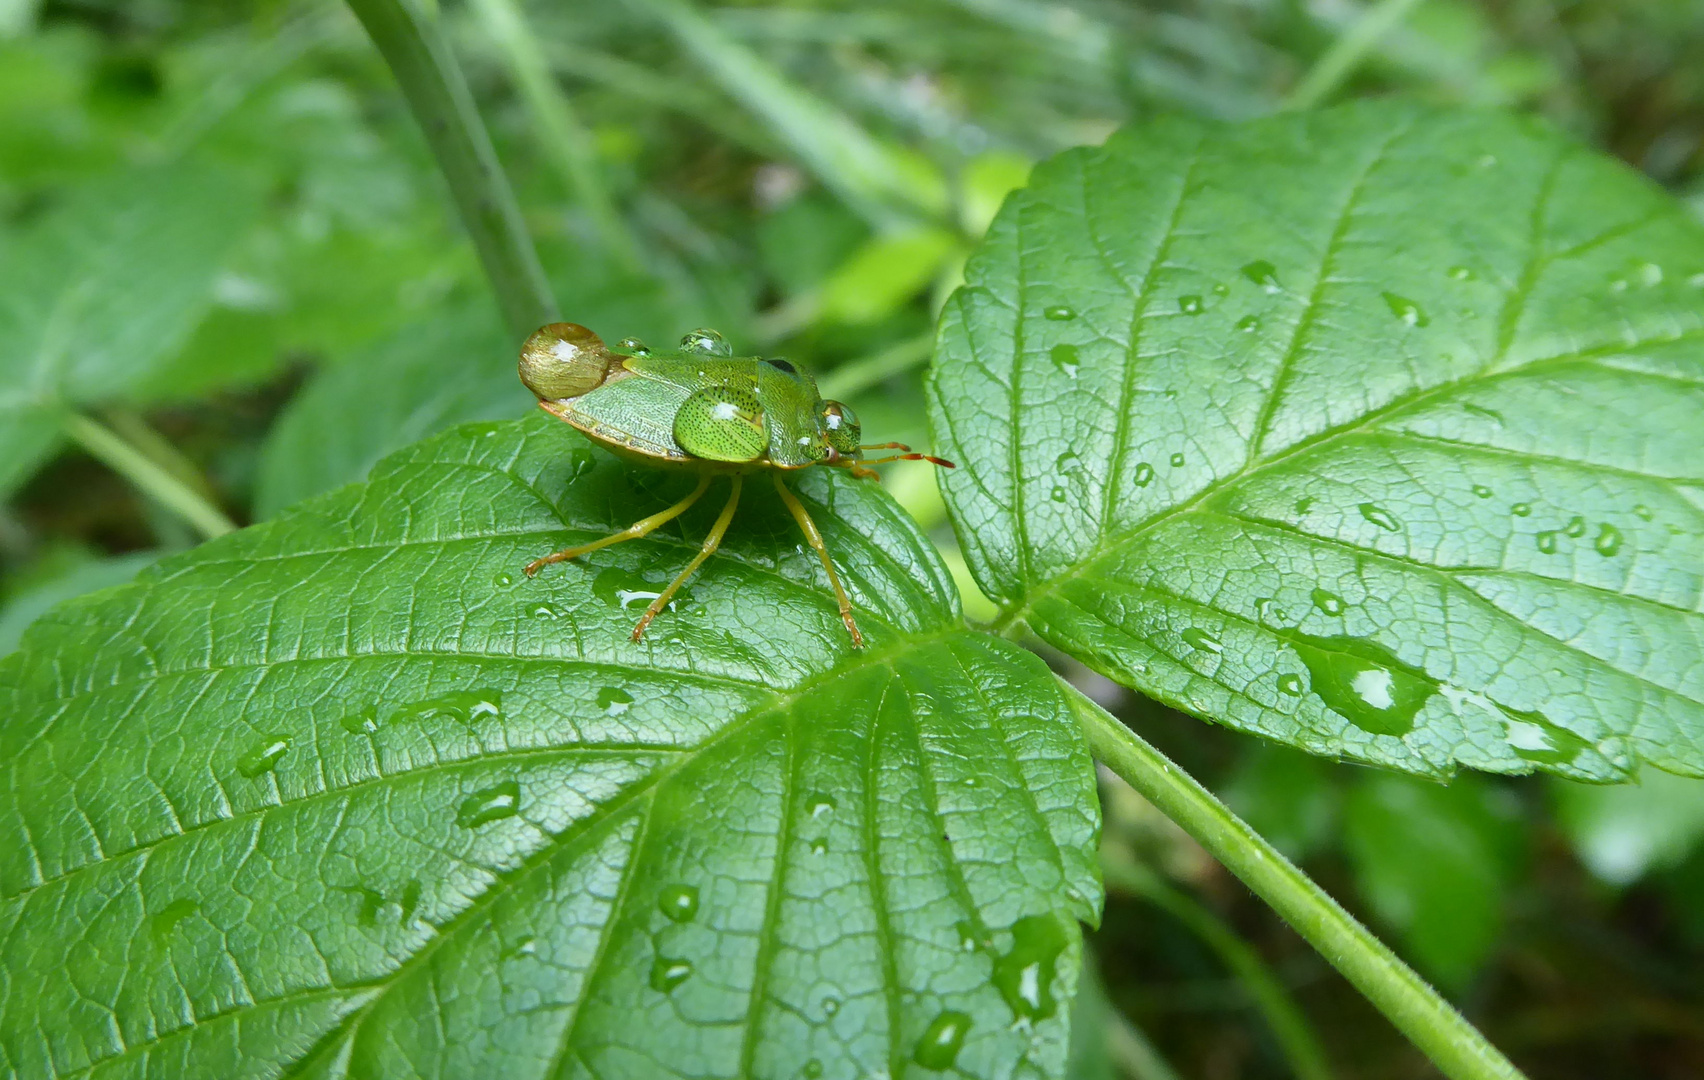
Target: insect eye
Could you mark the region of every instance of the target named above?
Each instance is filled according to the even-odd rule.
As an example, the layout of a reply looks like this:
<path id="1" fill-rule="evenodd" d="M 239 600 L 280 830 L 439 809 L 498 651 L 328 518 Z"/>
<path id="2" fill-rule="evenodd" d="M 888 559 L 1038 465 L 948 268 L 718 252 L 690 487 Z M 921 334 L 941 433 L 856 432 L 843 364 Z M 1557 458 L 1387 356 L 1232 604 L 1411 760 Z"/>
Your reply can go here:
<path id="1" fill-rule="evenodd" d="M 856 455 L 861 439 L 861 427 L 855 413 L 848 406 L 836 401 L 830 400 L 824 402 L 821 416 L 827 443 L 841 454 L 851 456 Z"/>
<path id="2" fill-rule="evenodd" d="M 765 358 L 765 362 L 774 367 L 788 374 L 796 374 L 798 369 L 789 361 L 783 358 L 777 357 L 775 358 Z"/>

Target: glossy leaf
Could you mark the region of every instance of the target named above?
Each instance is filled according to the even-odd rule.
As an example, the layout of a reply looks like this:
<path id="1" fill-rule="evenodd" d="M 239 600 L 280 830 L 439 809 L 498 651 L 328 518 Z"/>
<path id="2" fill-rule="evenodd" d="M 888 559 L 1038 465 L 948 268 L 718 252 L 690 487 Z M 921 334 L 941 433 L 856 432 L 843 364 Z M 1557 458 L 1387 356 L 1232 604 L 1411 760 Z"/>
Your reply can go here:
<path id="1" fill-rule="evenodd" d="M 1098 912 L 1093 778 L 1081 736 L 1047 668 L 1012 644 L 962 629 L 947 574 L 916 527 L 874 486 L 816 470 L 798 480 L 849 583 L 870 648 L 853 654 L 815 560 L 772 495 L 753 484 L 726 547 L 636 645 L 627 636 L 640 606 L 687 557 L 717 507 L 697 510 L 652 536 L 525 579 L 522 563 L 573 538 L 592 538 L 676 497 L 689 478 L 622 466 L 545 417 L 462 427 L 386 459 L 371 478 L 150 569 L 134 584 L 71 603 L 37 623 L 0 669 L 0 1061 L 20 1075 L 323 1076 L 918 1076 L 947 1059 L 967 1076 L 1061 1075 L 1081 943 L 1076 921 Z"/>
<path id="2" fill-rule="evenodd" d="M 984 590 L 1050 643 L 1167 704 L 1312 751 L 1437 775 L 1458 767 L 1624 779 L 1640 758 L 1675 772 L 1704 773 L 1704 439 L 1704 229 L 1633 172 L 1533 123 L 1492 114 L 1373 104 L 1220 128 L 1164 121 L 1049 161 L 1004 209 L 944 316 L 931 392 L 937 450 L 962 466 L 942 479 L 965 552 Z"/>

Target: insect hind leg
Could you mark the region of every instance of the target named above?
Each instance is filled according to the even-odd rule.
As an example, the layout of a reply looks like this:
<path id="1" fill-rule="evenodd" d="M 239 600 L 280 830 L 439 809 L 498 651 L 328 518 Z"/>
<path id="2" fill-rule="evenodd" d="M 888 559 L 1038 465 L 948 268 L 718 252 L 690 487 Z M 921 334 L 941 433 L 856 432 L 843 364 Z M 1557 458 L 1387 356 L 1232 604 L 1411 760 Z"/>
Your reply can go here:
<path id="1" fill-rule="evenodd" d="M 667 588 L 652 601 L 633 630 L 631 640 L 638 642 L 651 622 L 668 604 L 679 589 L 718 548 L 731 522 L 737 507 L 743 483 L 743 477 L 736 473 L 731 476 L 731 487 L 728 499 L 697 554 Z M 708 473 L 703 483 L 708 484 Z"/>
<path id="2" fill-rule="evenodd" d="M 680 501 L 657 513 L 641 519 L 625 529 L 595 541 L 566 548 L 528 563 L 523 572 L 529 577 L 536 575 L 542 568 L 553 563 L 566 561 L 617 543 L 643 537 L 686 511 L 705 493 L 712 479 L 711 473 L 703 473 L 693 491 Z"/>

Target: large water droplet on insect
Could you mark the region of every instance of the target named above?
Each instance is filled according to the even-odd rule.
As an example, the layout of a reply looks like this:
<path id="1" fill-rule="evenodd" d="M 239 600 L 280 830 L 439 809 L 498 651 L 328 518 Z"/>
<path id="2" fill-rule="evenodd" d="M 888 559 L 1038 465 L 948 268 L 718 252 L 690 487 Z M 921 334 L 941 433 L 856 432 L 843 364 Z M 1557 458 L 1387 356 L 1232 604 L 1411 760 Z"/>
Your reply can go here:
<path id="1" fill-rule="evenodd" d="M 1193 648 L 1217 654 L 1222 652 L 1222 643 L 1215 635 L 1201 628 L 1191 627 L 1182 631 L 1180 635 L 1185 642 Z"/>
<path id="2" fill-rule="evenodd" d="M 1204 309 L 1203 299 L 1198 295 L 1186 295 L 1179 298 L 1179 310 L 1183 313 L 1189 315 L 1199 315 Z"/>
<path id="3" fill-rule="evenodd" d="M 1076 318 L 1077 312 L 1068 305 L 1054 305 L 1045 308 L 1043 314 L 1046 319 L 1054 321 L 1069 321 Z"/>
<path id="4" fill-rule="evenodd" d="M 1600 527 L 1599 533 L 1594 542 L 1594 548 L 1601 556 L 1610 557 L 1617 554 L 1623 542 L 1623 535 L 1613 524 L 1603 523 Z"/>
<path id="5" fill-rule="evenodd" d="M 1068 944 L 1067 931 L 1060 919 L 1050 915 L 1024 917 L 1012 925 L 1013 944 L 1011 950 L 995 960 L 992 980 L 1019 1022 L 1046 1019 L 1054 1014 L 1057 1004 L 1054 988 L 1056 963 Z"/>
<path id="6" fill-rule="evenodd" d="M 501 717 L 501 693 L 495 690 L 477 690 L 450 693 L 402 706 L 391 715 L 388 722 L 421 721 L 435 719 L 453 720 L 470 728 L 481 720 Z"/>
<path id="7" fill-rule="evenodd" d="M 1079 352 L 1077 346 L 1066 343 L 1054 345 L 1049 354 L 1055 367 L 1069 378 L 1073 380 L 1077 378 L 1079 367 Z"/>
<path id="8" fill-rule="evenodd" d="M 1270 294 L 1275 294 L 1281 290 L 1274 264 L 1265 260 L 1256 260 L 1244 265 L 1241 269 L 1243 276 Z"/>
<path id="9" fill-rule="evenodd" d="M 669 993 L 682 984 L 693 974 L 693 966 L 689 961 L 659 956 L 654 960 L 649 977 L 649 986 L 658 992 Z"/>
<path id="10" fill-rule="evenodd" d="M 620 340 L 616 346 L 616 350 L 635 356 L 649 356 L 651 351 L 642 340 L 635 337 L 628 337 Z M 715 335 L 714 331 L 707 332 Z"/>
<path id="11" fill-rule="evenodd" d="M 497 785 L 476 791 L 464 799 L 457 810 L 456 822 L 459 826 L 470 828 L 513 816 L 517 813 L 520 794 L 518 781 L 507 781 Z"/>
<path id="12" fill-rule="evenodd" d="M 273 770 L 290 748 L 290 740 L 286 735 L 276 734 L 262 739 L 239 758 L 237 764 L 237 770 L 243 777 L 254 778 Z"/>
<path id="13" fill-rule="evenodd" d="M 716 329 L 700 328 L 689 332 L 681 338 L 680 347 L 683 351 L 695 352 L 708 355 L 726 357 L 732 355 L 732 347 Z"/>
<path id="14" fill-rule="evenodd" d="M 378 729 L 377 709 L 370 705 L 358 711 L 344 716 L 339 721 L 341 727 L 346 731 L 352 734 L 363 735 L 370 735 Z"/>
<path id="15" fill-rule="evenodd" d="M 1359 503 L 1357 508 L 1364 519 L 1377 526 L 1388 531 L 1399 531 L 1401 527 L 1400 520 L 1389 511 L 1375 504 L 1368 502 Z"/>
<path id="16" fill-rule="evenodd" d="M 1133 479 L 1136 486 L 1145 487 L 1154 479 L 1155 471 L 1151 464 L 1144 462 L 1139 462 L 1136 467 L 1133 474 Z"/>
<path id="17" fill-rule="evenodd" d="M 659 896 L 658 905 L 663 914 L 673 921 L 679 923 L 689 922 L 695 917 L 699 906 L 699 890 L 693 885 L 676 883 L 664 887 Z"/>
<path id="18" fill-rule="evenodd" d="M 944 1071 L 954 1066 L 967 1034 L 973 1024 L 971 1018 L 963 1012 L 948 1010 L 940 1013 L 933 1019 L 917 1043 L 913 1056 L 917 1064 L 934 1071 Z"/>
<path id="19" fill-rule="evenodd" d="M 619 687 L 604 687 L 599 690 L 596 700 L 598 706 L 609 716 L 618 716 L 626 712 L 634 700 L 629 693 Z"/>
<path id="20" fill-rule="evenodd" d="M 1392 314 L 1409 327 L 1426 327 L 1429 323 L 1429 317 L 1418 303 L 1394 293 L 1387 291 L 1381 294 Z"/>
<path id="21" fill-rule="evenodd" d="M 1317 609 L 1326 614 L 1334 617 L 1342 615 L 1347 606 L 1346 602 L 1341 597 L 1322 588 L 1314 588 L 1311 594 L 1312 602 Z"/>
<path id="22" fill-rule="evenodd" d="M 1392 651 L 1373 641 L 1346 636 L 1318 637 L 1293 632 L 1292 646 L 1310 671 L 1310 687 L 1328 706 L 1356 726 L 1372 734 L 1399 736 L 1412 730 L 1417 713 L 1437 691 L 1437 684 L 1398 658 Z"/>

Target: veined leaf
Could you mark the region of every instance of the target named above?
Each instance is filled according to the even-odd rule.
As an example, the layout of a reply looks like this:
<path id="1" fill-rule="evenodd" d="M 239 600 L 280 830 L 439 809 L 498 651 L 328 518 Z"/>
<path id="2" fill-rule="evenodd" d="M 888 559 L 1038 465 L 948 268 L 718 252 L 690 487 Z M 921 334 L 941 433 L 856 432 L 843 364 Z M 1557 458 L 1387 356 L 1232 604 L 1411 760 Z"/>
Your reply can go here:
<path id="1" fill-rule="evenodd" d="M 917 529 L 876 487 L 815 470 L 799 482 L 849 583 L 870 648 L 853 654 L 815 561 L 775 498 L 754 484 L 726 546 L 638 645 L 627 640 L 639 608 L 695 549 L 712 507 L 654 535 L 524 578 L 527 559 L 665 505 L 689 479 L 619 465 L 556 420 L 464 426 L 386 459 L 371 478 L 150 569 L 134 584 L 75 601 L 36 623 L 0 674 L 0 1060 L 17 1075 L 661 1077 L 923 1076 L 952 1059 L 962 1076 L 1060 1076 L 1081 942 L 1075 921 L 1098 912 L 1093 778 L 1081 737 L 1046 667 L 1011 644 L 962 628 L 948 576 Z"/>
<path id="2" fill-rule="evenodd" d="M 1704 233 L 1672 200 L 1630 171 L 1532 123 L 1491 114 L 1373 104 L 1221 128 L 1161 122 L 1049 161 L 1003 210 L 944 317 L 930 397 L 939 450 L 962 466 L 942 479 L 964 549 L 983 589 L 1052 644 L 1167 704 L 1312 751 L 1438 775 L 1457 767 L 1622 779 L 1640 758 L 1675 772 L 1704 773 L 1704 438 Z"/>

